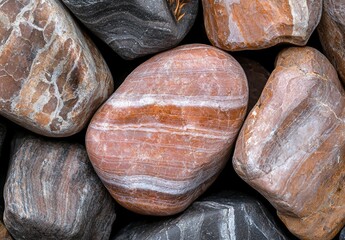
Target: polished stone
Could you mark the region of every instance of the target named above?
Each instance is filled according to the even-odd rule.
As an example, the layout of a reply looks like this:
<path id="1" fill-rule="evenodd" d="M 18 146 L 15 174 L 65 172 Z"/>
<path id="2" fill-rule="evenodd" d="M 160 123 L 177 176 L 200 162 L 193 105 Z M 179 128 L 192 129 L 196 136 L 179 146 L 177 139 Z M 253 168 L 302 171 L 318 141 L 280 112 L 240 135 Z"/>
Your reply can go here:
<path id="1" fill-rule="evenodd" d="M 109 69 L 95 46 L 80 30 L 66 8 L 57 0 L 0 0 L 0 114 L 14 122 L 30 130 L 43 135 L 54 137 L 60 137 L 72 135 L 84 128 L 96 110 L 113 92 L 113 81 Z"/>
<path id="2" fill-rule="evenodd" d="M 308 47 L 302 48 L 290 48 L 283 51 L 278 56 L 275 70 L 272 73 L 258 102 L 247 118 L 238 138 L 233 159 L 233 164 L 236 171 L 246 182 L 257 190 L 270 201 L 277 210 L 279 216 L 293 234 L 302 239 L 324 240 L 331 239 L 341 230 L 345 223 L 345 190 L 344 186 L 345 176 L 345 94 L 334 68 L 324 55 L 315 49 Z"/>
<path id="3" fill-rule="evenodd" d="M 138 213 L 153 215 L 171 215 L 182 211 L 188 206 L 212 184 L 230 157 L 231 148 L 244 119 L 246 112 L 248 97 L 248 88 L 245 73 L 236 60 L 228 54 L 211 46 L 199 44 L 190 44 L 157 55 L 145 62 L 134 70 L 112 96 L 97 112 L 90 123 L 86 136 L 86 145 L 89 156 L 96 171 L 114 198 L 123 206 Z"/>

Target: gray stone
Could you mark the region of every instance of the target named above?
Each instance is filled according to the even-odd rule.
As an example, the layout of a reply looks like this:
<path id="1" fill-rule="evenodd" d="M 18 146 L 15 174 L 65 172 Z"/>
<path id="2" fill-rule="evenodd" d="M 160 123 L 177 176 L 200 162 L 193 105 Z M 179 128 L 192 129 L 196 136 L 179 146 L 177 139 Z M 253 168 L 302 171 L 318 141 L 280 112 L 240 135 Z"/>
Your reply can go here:
<path id="1" fill-rule="evenodd" d="M 109 239 L 110 234 L 115 215 L 114 202 L 93 170 L 84 147 L 78 144 L 71 144 L 66 142 L 50 141 L 30 136 L 16 136 L 15 140 L 7 179 L 4 192 L 5 201 L 4 222 L 8 230 L 15 239 L 84 239 Z"/>
<path id="2" fill-rule="evenodd" d="M 159 52 L 174 47 L 183 39 L 190 29 L 194 22 L 198 8 L 198 0 L 116 0 L 91 1 L 87 0 L 62 0 L 66 5 L 75 15 L 84 24 L 117 53 L 122 57 L 126 59 L 133 59 L 142 56 Z"/>
<path id="3" fill-rule="evenodd" d="M 344 227 L 340 234 L 339 240 L 345 240 L 345 227 Z"/>
<path id="4" fill-rule="evenodd" d="M 128 225 L 115 236 L 112 240 L 120 240 L 129 239 L 134 240 L 163 239 L 178 240 L 182 239 L 195 240 L 205 239 L 209 240 L 228 239 L 250 239 L 261 240 L 265 239 L 269 240 L 288 239 L 276 224 L 272 217 L 260 202 L 248 196 L 232 192 L 224 192 L 195 202 L 183 213 L 172 218 L 168 218 L 151 222 L 135 222 Z"/>

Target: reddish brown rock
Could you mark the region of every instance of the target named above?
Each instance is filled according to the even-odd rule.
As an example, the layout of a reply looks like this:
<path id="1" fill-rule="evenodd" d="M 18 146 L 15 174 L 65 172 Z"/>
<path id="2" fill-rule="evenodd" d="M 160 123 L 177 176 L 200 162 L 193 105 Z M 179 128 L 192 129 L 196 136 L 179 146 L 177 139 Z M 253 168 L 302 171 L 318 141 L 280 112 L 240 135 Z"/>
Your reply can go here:
<path id="1" fill-rule="evenodd" d="M 85 240 L 92 239 L 108 240 L 110 235 L 115 215 L 114 202 L 94 171 L 89 161 L 85 148 L 81 145 L 58 141 L 50 141 L 31 136 L 16 136 L 14 143 L 11 161 L 4 192 L 5 203 L 4 222 L 8 230 L 15 239 L 39 239 L 50 240 L 61 239 L 65 240 L 72 239 L 81 239 Z"/>
<path id="2" fill-rule="evenodd" d="M 323 13 L 320 23 L 318 27 L 318 31 L 321 43 L 325 53 L 328 58 L 337 70 L 342 81 L 345 83 L 345 61 L 344 57 L 345 53 L 345 2 L 342 0 L 324 0 L 324 4 Z"/>
<path id="3" fill-rule="evenodd" d="M 243 179 L 268 199 L 277 210 L 279 216 L 292 233 L 302 239 L 332 239 L 341 229 L 345 223 L 345 151 L 345 94 L 334 68 L 322 54 L 313 48 L 289 48 L 279 54 L 276 67 L 269 79 L 259 100 L 247 118 L 237 141 L 233 160 L 233 164 L 236 171 Z"/>
<path id="4" fill-rule="evenodd" d="M 253 60 L 247 58 L 239 57 L 235 59 L 240 63 L 240 64 L 244 70 L 248 81 L 249 93 L 249 99 L 248 103 L 247 114 L 252 109 L 259 99 L 260 96 L 268 79 L 270 75 L 270 73 L 259 63 Z"/>
<path id="5" fill-rule="evenodd" d="M 0 0 L 0 114 L 21 125 L 37 133 L 48 136 L 58 137 L 71 135 L 81 130 L 87 123 L 97 108 L 109 97 L 113 90 L 113 83 L 111 75 L 99 52 L 89 39 L 84 37 L 67 11 L 58 0 Z"/>
<path id="6" fill-rule="evenodd" d="M 12 240 L 12 238 L 8 232 L 6 228 L 0 220 L 0 239 L 3 240 Z"/>
<path id="7" fill-rule="evenodd" d="M 180 46 L 173 50 L 157 55 L 141 65 L 130 74 L 119 88 L 94 116 L 89 126 L 86 137 L 87 151 L 96 171 L 112 195 L 120 204 L 133 211 L 144 214 L 159 215 L 170 215 L 182 211 L 209 187 L 223 168 L 229 157 L 231 147 L 245 116 L 248 98 L 248 88 L 244 71 L 235 59 L 222 51 L 210 46 L 198 44 Z"/>
<path id="8" fill-rule="evenodd" d="M 247 0 L 224 0 L 220 1 L 206 0 L 202 0 L 203 6 L 205 26 L 208 37 L 213 45 L 223 49 L 232 51 L 245 50 L 261 49 L 273 46 L 279 43 L 291 43 L 297 45 L 305 45 L 320 19 L 322 7 L 322 0 L 261 0 L 257 1 Z"/>

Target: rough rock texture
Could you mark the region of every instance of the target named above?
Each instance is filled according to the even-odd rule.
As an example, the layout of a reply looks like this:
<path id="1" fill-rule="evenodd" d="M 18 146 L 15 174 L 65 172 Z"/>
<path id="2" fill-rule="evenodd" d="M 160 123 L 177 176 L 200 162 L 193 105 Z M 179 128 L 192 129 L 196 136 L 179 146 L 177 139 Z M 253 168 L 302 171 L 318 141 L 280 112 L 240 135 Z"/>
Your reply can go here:
<path id="1" fill-rule="evenodd" d="M 113 240 L 141 240 L 162 239 L 179 240 L 183 239 L 194 240 L 198 240 L 202 239 L 213 240 L 227 239 L 270 240 L 288 239 L 276 224 L 272 217 L 259 201 L 245 195 L 237 193 L 223 192 L 223 193 L 195 202 L 184 212 L 181 215 L 167 219 L 150 222 L 135 222 L 130 224 L 123 229 L 115 236 Z"/>
<path id="2" fill-rule="evenodd" d="M 126 59 L 131 59 L 150 54 L 159 52 L 176 46 L 185 36 L 188 32 L 193 24 L 198 11 L 198 0 L 107 0 L 99 1 L 77 0 L 62 0 L 78 18 L 90 29 L 113 49 L 117 53 L 122 57 Z"/>
<path id="3" fill-rule="evenodd" d="M 25 136 L 17 137 L 14 148 L 4 193 L 5 201 L 4 223 L 13 237 L 19 239 L 109 239 L 112 225 L 115 218 L 114 202 L 93 170 L 89 162 L 85 148 L 81 145 L 62 142 L 52 142 L 34 137 Z"/>
<path id="4" fill-rule="evenodd" d="M 243 179 L 268 199 L 277 210 L 279 216 L 293 234 L 302 239 L 332 239 L 341 229 L 345 223 L 345 161 L 344 157 L 345 141 L 345 97 L 343 89 L 334 68 L 322 54 L 313 48 L 290 48 L 280 53 L 277 60 L 276 68 L 271 75 L 258 102 L 247 118 L 237 141 L 233 160 L 233 164 L 236 171 Z"/>
<path id="5" fill-rule="evenodd" d="M 320 23 L 318 27 L 318 31 L 321 43 L 324 49 L 326 55 L 337 70 L 342 81 L 345 83 L 345 61 L 344 57 L 345 53 L 345 2 L 342 0 L 324 0 L 324 4 L 323 13 Z"/>
<path id="6" fill-rule="evenodd" d="M 256 1 L 248 0 L 224 0 L 220 1 L 206 0 L 202 0 L 203 5 L 205 26 L 208 37 L 212 44 L 225 50 L 235 51 L 253 49 L 261 49 L 273 46 L 279 43 L 290 43 L 298 45 L 305 45 L 320 19 L 322 8 L 322 0 L 260 0 Z"/>
<path id="7" fill-rule="evenodd" d="M 270 75 L 270 73 L 259 63 L 253 60 L 247 58 L 239 57 L 240 58 L 236 58 L 236 59 L 240 64 L 244 70 L 248 81 L 249 93 L 249 99 L 248 103 L 247 114 L 252 109 L 259 99 L 260 96 Z"/>
<path id="8" fill-rule="evenodd" d="M 0 239 L 3 240 L 12 240 L 12 238 L 9 234 L 6 228 L 0 220 Z"/>
<path id="9" fill-rule="evenodd" d="M 97 108 L 109 97 L 113 90 L 113 83 L 111 75 L 104 61 L 96 48 L 80 31 L 67 11 L 58 0 L 0 0 L 0 114 L 21 125 L 39 134 L 57 137 L 71 135 L 81 130 L 87 123 Z"/>
<path id="10" fill-rule="evenodd" d="M 225 52 L 210 46 L 198 44 L 180 46 L 173 50 L 157 55 L 144 63 L 134 70 L 112 96 L 97 112 L 90 123 L 86 137 L 87 151 L 96 171 L 112 195 L 120 204 L 133 211 L 144 214 L 161 215 L 169 215 L 182 211 L 207 189 L 223 168 L 229 157 L 231 147 L 245 116 L 248 98 L 248 88 L 245 73 L 237 61 Z"/>

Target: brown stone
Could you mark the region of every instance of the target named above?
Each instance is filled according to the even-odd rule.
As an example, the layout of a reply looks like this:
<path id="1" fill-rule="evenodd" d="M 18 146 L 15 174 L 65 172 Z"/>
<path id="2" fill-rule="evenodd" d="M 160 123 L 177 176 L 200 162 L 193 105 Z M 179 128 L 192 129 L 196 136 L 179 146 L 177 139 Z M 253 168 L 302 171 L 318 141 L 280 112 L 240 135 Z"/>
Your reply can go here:
<path id="1" fill-rule="evenodd" d="M 257 1 L 247 0 L 224 0 L 220 1 L 206 0 L 202 0 L 203 5 L 205 26 L 208 37 L 212 44 L 223 49 L 232 51 L 245 50 L 261 49 L 273 46 L 280 43 L 289 43 L 297 45 L 305 45 L 320 19 L 322 8 L 322 0 L 261 0 Z"/>
<path id="2" fill-rule="evenodd" d="M 9 233 L 8 231 L 1 221 L 0 222 L 0 239 L 3 240 L 12 240 L 12 238 Z"/>
<path id="3" fill-rule="evenodd" d="M 71 135 L 81 130 L 87 123 L 97 108 L 109 97 L 113 90 L 113 83 L 111 75 L 103 59 L 93 43 L 83 35 L 68 12 L 58 0 L 0 0 L 0 114 L 21 125 L 37 133 L 48 136 L 58 137 Z"/>
<path id="4" fill-rule="evenodd" d="M 223 168 L 229 157 L 231 147 L 245 116 L 248 98 L 248 88 L 245 73 L 236 60 L 226 53 L 214 47 L 192 43 L 155 56 L 134 70 L 112 96 L 97 112 L 89 125 L 86 137 L 87 151 L 96 171 L 112 195 L 120 204 L 133 211 L 144 214 L 159 215 L 171 215 L 182 211 L 209 187 Z"/>
<path id="5" fill-rule="evenodd" d="M 292 48 L 285 50 L 279 54 L 275 69 L 271 75 L 259 100 L 247 118 L 238 138 L 233 159 L 233 164 L 236 171 L 245 181 L 267 198 L 278 211 L 278 215 L 292 233 L 302 239 L 323 240 L 332 239 L 341 229 L 345 223 L 345 143 L 345 94 L 334 68 L 321 53 L 310 47 Z"/>
<path id="6" fill-rule="evenodd" d="M 70 239 L 109 239 L 113 222 L 115 218 L 114 202 L 94 171 L 89 161 L 85 148 L 81 145 L 58 141 L 50 141 L 30 136 L 15 136 L 14 148 L 4 192 L 5 203 L 4 222 L 12 236 L 16 239 L 61 239 L 65 240 Z"/>
<path id="7" fill-rule="evenodd" d="M 253 60 L 246 58 L 240 57 L 236 58 L 236 59 L 240 64 L 244 70 L 248 81 L 249 93 L 249 98 L 247 112 L 248 114 L 250 111 L 258 101 L 261 94 L 270 75 L 270 73 L 259 63 Z"/>
<path id="8" fill-rule="evenodd" d="M 345 84 L 345 61 L 344 57 L 345 53 L 345 2 L 342 0 L 324 0 L 324 4 L 323 13 L 320 23 L 318 27 L 318 31 L 321 43 L 324 50 L 325 54 L 338 71 L 341 80 Z"/>

